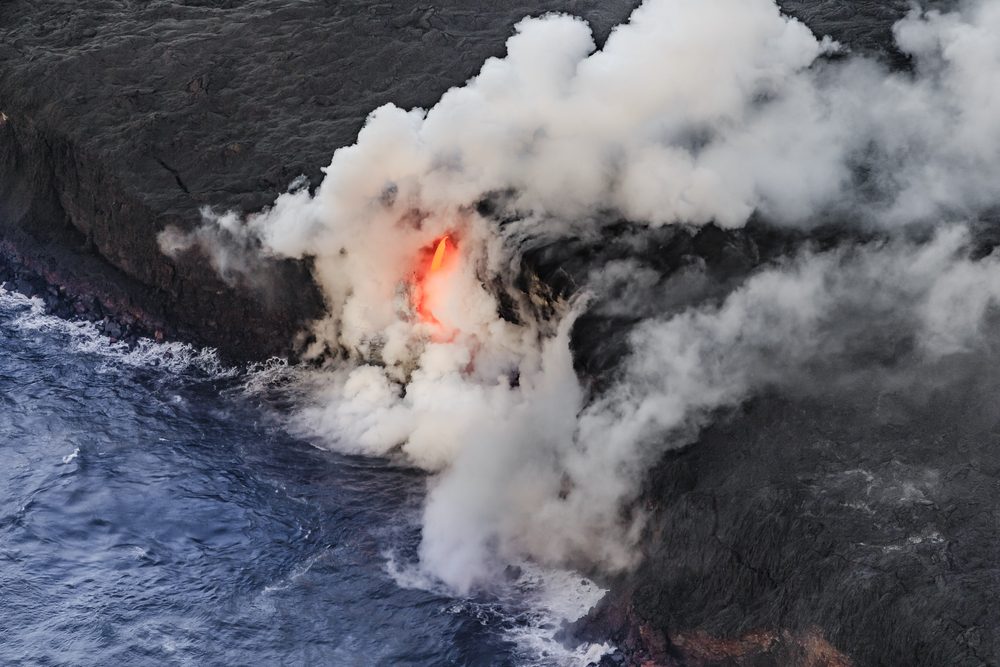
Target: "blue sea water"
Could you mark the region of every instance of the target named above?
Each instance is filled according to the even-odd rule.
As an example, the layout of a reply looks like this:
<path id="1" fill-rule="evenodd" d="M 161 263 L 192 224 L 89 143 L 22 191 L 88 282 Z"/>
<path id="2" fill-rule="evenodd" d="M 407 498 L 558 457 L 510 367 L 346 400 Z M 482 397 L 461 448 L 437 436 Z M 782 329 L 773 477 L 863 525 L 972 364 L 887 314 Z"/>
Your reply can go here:
<path id="1" fill-rule="evenodd" d="M 349 457 L 321 450 L 286 433 L 272 410 L 241 389 L 247 373 L 223 368 L 211 353 L 176 345 L 111 346 L 86 324 L 67 323 L 42 314 L 40 303 L 0 291 L 0 665 L 500 665 L 585 663 L 588 648 L 564 649 L 553 638 L 561 621 L 550 598 L 580 593 L 567 589 L 587 584 L 570 575 L 525 577 L 503 593 L 461 598 L 433 586 L 409 585 L 405 573 L 415 566 L 420 510 L 427 482 L 423 474 L 376 459 Z"/>

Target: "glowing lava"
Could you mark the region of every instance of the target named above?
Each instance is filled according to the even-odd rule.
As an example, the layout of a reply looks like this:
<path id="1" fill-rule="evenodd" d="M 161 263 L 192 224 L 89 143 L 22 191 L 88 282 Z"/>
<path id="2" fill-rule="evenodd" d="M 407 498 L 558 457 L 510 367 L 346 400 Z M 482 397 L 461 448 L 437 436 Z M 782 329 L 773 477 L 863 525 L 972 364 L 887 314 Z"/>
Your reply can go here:
<path id="1" fill-rule="evenodd" d="M 413 302 L 421 320 L 427 323 L 442 327 L 442 323 L 434 311 L 442 308 L 450 288 L 450 275 L 454 267 L 453 256 L 454 245 L 449 236 L 445 235 L 438 240 L 434 246 L 434 253 L 428 266 L 417 274 L 413 294 Z"/>
<path id="2" fill-rule="evenodd" d="M 430 267 L 430 272 L 435 272 L 441 269 L 445 259 L 448 249 L 448 245 L 449 237 L 446 235 L 440 239 L 435 250 Z"/>

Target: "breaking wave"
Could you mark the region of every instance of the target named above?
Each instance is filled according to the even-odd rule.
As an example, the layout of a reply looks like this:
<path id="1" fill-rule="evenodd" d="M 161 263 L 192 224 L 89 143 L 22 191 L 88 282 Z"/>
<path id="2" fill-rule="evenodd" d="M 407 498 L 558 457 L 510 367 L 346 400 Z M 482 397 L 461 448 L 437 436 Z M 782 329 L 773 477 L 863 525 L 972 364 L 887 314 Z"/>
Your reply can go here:
<path id="1" fill-rule="evenodd" d="M 173 374 L 195 373 L 203 377 L 224 378 L 235 378 L 240 369 L 223 363 L 214 349 L 175 342 L 159 343 L 147 338 L 140 338 L 133 346 L 123 342 L 112 342 L 90 322 L 78 320 L 68 320 L 46 313 L 44 303 L 41 299 L 7 290 L 0 284 L 0 311 L 10 315 L 5 324 L 21 331 L 52 332 L 65 339 L 72 350 L 97 356 L 109 363 L 134 367 L 154 368 Z"/>

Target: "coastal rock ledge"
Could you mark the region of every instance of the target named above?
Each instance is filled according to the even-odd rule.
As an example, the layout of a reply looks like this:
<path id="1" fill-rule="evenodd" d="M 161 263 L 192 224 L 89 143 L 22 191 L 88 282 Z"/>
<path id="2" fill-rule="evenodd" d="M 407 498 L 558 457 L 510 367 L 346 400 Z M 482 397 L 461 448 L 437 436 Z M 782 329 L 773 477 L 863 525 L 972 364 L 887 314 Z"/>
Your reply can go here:
<path id="1" fill-rule="evenodd" d="M 16 1 L 0 5 L 0 256 L 19 276 L 41 278 L 70 298 L 70 308 L 93 298 L 126 329 L 215 346 L 229 359 L 244 360 L 292 353 L 296 335 L 324 311 L 306 263 L 271 261 L 251 289 L 222 282 L 204 259 L 193 253 L 173 261 L 159 252 L 156 235 L 169 225 L 188 230 L 199 224 L 201 207 L 249 213 L 267 206 L 300 174 L 317 184 L 335 149 L 352 143 L 370 110 L 390 101 L 406 107 L 431 105 L 450 87 L 468 80 L 489 56 L 500 55 L 514 23 L 524 16 L 558 10 L 580 13 L 605 33 L 628 15 L 632 3 L 564 2 L 454 3 L 450 6 L 417 6 L 407 3 L 253 1 L 42 3 Z"/>

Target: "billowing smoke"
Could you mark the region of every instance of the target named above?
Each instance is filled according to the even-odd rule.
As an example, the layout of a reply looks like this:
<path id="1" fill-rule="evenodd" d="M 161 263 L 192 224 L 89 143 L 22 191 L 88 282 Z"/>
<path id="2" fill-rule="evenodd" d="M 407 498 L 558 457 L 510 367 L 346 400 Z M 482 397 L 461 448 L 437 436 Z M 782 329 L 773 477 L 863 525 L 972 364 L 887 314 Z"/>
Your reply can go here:
<path id="1" fill-rule="evenodd" d="M 487 579 L 502 563 L 519 558 L 623 568 L 632 564 L 643 517 L 635 502 L 645 471 L 669 448 L 687 444 L 712 415 L 764 389 L 813 384 L 821 366 L 829 381 L 861 371 L 855 358 L 878 359 L 881 377 L 889 378 L 978 344 L 981 327 L 1000 295 L 1000 269 L 993 254 L 975 260 L 966 225 L 1000 201 L 1000 64 L 1000 2 L 982 1 L 945 14 L 914 10 L 894 27 L 897 45 L 912 61 L 912 71 L 894 72 L 816 36 L 768 0 L 647 0 L 597 51 L 587 24 L 571 16 L 551 15 L 519 22 L 505 58 L 488 60 L 476 78 L 450 91 L 429 111 L 384 106 L 371 114 L 355 145 L 337 150 L 316 193 L 297 186 L 263 214 L 207 216 L 205 227 L 191 234 L 169 229 L 160 239 L 167 253 L 199 247 L 221 271 L 252 271 L 252 256 L 314 257 L 315 274 L 326 295 L 329 317 L 316 325 L 310 355 L 335 354 L 325 370 L 301 374 L 295 387 L 300 403 L 293 424 L 316 440 L 345 451 L 397 456 L 434 473 L 427 502 L 421 556 L 429 571 L 461 590 Z M 879 240 L 822 251 L 806 249 L 756 272 L 724 297 L 646 318 L 629 333 L 629 355 L 597 389 L 575 373 L 569 338 L 575 319 L 605 290 L 631 276 L 632 298 L 644 299 L 670 284 L 628 262 L 596 267 L 572 299 L 560 299 L 523 280 L 522 252 L 537 242 L 573 238 L 620 218 L 647 224 L 743 226 L 754 214 L 778 226 L 809 227 L 832 221 L 875 231 Z M 431 271 L 432 256 L 445 236 L 446 259 Z"/>

